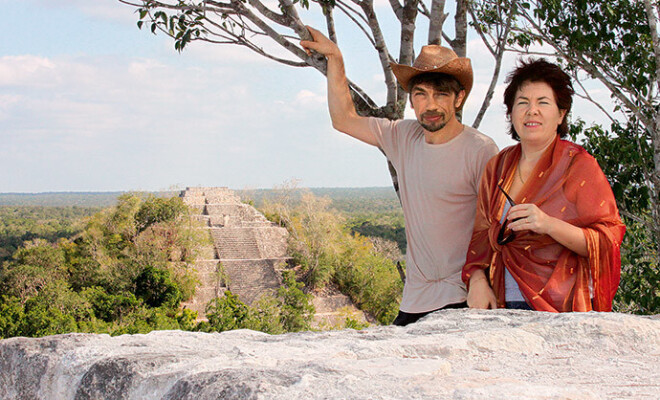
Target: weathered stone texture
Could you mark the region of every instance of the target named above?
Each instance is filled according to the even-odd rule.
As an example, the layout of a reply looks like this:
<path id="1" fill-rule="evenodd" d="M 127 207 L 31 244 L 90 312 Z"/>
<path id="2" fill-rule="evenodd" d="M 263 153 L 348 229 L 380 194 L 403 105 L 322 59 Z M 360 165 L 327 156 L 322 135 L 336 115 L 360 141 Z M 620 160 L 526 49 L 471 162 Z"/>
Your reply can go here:
<path id="1" fill-rule="evenodd" d="M 0 398 L 4 400 L 47 399 L 435 399 L 658 399 L 660 395 L 660 318 L 608 313 L 581 313 L 559 314 L 525 311 L 446 310 L 437 312 L 408 327 L 376 327 L 361 331 L 307 332 L 275 336 L 244 330 L 213 334 L 172 331 L 114 337 L 90 334 L 69 334 L 36 339 L 16 338 L 0 341 Z"/>

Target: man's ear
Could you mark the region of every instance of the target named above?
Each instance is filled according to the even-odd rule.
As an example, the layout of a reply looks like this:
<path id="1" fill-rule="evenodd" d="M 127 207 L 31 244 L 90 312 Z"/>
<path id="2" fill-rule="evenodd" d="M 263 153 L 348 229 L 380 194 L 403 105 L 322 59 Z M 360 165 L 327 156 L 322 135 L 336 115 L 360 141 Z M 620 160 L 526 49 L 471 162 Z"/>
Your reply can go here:
<path id="1" fill-rule="evenodd" d="M 455 101 L 455 108 L 458 108 L 463 102 L 465 98 L 466 93 L 465 90 L 461 90 L 457 93 Z"/>

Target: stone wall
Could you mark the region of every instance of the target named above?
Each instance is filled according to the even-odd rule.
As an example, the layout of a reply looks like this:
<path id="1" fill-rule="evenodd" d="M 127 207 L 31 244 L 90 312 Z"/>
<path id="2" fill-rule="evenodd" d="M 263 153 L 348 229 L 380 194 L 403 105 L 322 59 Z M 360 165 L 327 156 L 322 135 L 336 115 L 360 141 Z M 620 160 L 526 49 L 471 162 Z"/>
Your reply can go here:
<path id="1" fill-rule="evenodd" d="M 125 399 L 129 400 L 282 399 L 462 399 L 466 400 L 553 399 L 658 399 L 660 395 L 660 318 L 610 313 L 552 313 L 509 310 L 445 310 L 434 313 L 407 327 L 375 327 L 360 331 L 305 332 L 273 336 L 247 330 L 211 334 L 195 332 L 165 331 L 115 337 L 91 334 L 68 334 L 35 339 L 15 338 L 0 341 L 0 400 L 50 400 Z"/>

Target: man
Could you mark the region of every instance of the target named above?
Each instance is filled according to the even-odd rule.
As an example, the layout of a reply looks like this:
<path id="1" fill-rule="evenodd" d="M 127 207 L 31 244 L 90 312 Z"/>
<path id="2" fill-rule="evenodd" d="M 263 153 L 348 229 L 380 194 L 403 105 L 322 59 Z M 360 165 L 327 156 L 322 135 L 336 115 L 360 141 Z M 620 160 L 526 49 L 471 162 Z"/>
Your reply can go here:
<path id="1" fill-rule="evenodd" d="M 308 27 L 314 41 L 302 41 L 301 45 L 308 53 L 313 50 L 327 57 L 328 104 L 333 127 L 368 144 L 381 148 L 397 171 L 400 195 L 405 219 L 408 246 L 406 256 L 407 276 L 399 313 L 393 324 L 404 326 L 438 309 L 467 307 L 465 287 L 460 277 L 473 228 L 478 187 L 481 175 L 488 160 L 498 152 L 497 146 L 490 138 L 458 121 L 456 114 L 463 106 L 472 86 L 473 79 L 470 59 L 458 58 L 452 50 L 436 45 L 425 46 L 412 66 L 390 63 L 400 86 L 410 94 L 410 101 L 417 120 L 390 121 L 386 119 L 363 117 L 357 114 L 349 91 L 342 55 L 337 45 L 315 29 Z"/>

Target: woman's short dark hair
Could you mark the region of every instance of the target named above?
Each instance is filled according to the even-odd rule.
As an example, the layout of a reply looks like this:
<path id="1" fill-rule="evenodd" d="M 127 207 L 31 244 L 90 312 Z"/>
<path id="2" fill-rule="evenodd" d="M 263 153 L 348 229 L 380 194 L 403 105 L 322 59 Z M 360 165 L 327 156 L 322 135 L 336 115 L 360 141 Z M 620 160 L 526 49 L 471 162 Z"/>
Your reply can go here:
<path id="1" fill-rule="evenodd" d="M 568 133 L 568 128 L 567 117 L 570 112 L 572 105 L 572 96 L 574 92 L 570 76 L 563 71 L 560 67 L 541 58 L 537 59 L 521 60 L 517 68 L 509 74 L 505 82 L 509 84 L 504 93 L 504 102 L 506 106 L 506 111 L 507 117 L 510 123 L 510 129 L 509 133 L 514 140 L 520 140 L 520 138 L 511 122 L 511 114 L 516 95 L 521 86 L 528 82 L 543 82 L 547 84 L 552 88 L 558 109 L 567 111 L 562 122 L 558 127 L 557 132 L 563 139 Z"/>

